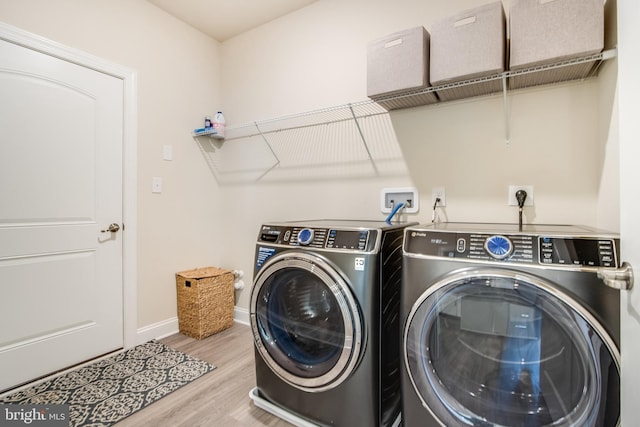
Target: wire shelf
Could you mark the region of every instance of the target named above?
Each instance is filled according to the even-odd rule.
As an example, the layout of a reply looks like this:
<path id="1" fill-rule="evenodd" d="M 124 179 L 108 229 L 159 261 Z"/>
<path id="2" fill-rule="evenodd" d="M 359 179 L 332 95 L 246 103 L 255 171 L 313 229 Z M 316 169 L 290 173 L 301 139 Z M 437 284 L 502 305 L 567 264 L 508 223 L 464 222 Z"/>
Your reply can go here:
<path id="1" fill-rule="evenodd" d="M 264 182 L 296 180 L 332 179 L 401 175 L 406 173 L 403 159 L 388 112 L 371 100 L 358 103 L 329 108 L 251 124 L 225 128 L 225 141 L 194 136 L 212 172 L 220 184 L 234 184 L 260 180 Z"/>
<path id="2" fill-rule="evenodd" d="M 212 173 L 220 184 L 231 184 L 261 181 L 274 181 L 328 179 L 400 175 L 406 174 L 402 155 L 389 115 L 389 111 L 499 93 L 503 93 L 505 108 L 505 140 L 509 140 L 507 105 L 507 91 L 574 80 L 582 80 L 596 76 L 601 62 L 616 57 L 617 51 L 613 49 L 598 54 L 517 70 L 512 70 L 484 77 L 446 84 L 397 95 L 368 100 L 239 125 L 226 127 L 224 140 L 204 135 L 193 135 Z"/>

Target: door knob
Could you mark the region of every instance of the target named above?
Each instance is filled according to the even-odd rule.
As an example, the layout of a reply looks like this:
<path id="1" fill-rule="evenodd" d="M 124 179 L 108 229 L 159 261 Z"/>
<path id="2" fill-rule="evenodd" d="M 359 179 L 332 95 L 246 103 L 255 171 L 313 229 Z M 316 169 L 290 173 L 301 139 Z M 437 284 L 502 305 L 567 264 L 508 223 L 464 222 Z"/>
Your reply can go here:
<path id="1" fill-rule="evenodd" d="M 113 223 L 109 225 L 107 229 L 105 229 L 101 230 L 101 233 L 111 232 L 114 233 L 118 231 L 119 231 L 120 227 L 117 223 Z"/>

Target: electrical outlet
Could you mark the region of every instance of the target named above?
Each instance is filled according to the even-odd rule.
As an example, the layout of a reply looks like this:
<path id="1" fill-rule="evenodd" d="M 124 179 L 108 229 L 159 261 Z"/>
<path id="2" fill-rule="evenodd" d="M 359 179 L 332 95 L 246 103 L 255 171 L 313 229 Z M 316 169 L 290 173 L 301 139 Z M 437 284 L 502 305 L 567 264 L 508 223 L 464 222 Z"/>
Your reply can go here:
<path id="1" fill-rule="evenodd" d="M 417 189 L 407 187 L 405 188 L 384 188 L 381 192 L 381 211 L 384 213 L 390 213 L 398 203 L 404 203 L 404 208 L 401 210 L 406 213 L 417 213 L 419 209 L 419 198 Z"/>
<path id="2" fill-rule="evenodd" d="M 436 203 L 436 199 L 440 199 L 437 204 L 437 206 L 441 207 L 445 207 L 446 205 L 446 201 L 445 188 L 443 187 L 433 187 L 432 190 L 431 206 L 433 207 Z"/>
<path id="3" fill-rule="evenodd" d="M 534 187 L 531 185 L 510 185 L 508 189 L 508 206 L 518 206 L 518 202 L 515 195 L 518 190 L 524 190 L 527 194 L 525 201 L 524 206 L 534 206 Z"/>

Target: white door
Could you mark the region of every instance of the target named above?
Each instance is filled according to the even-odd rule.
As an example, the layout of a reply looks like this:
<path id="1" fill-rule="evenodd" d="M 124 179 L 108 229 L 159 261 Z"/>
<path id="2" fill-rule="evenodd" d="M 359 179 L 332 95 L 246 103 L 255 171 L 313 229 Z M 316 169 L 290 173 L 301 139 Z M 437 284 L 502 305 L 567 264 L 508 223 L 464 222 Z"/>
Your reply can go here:
<path id="1" fill-rule="evenodd" d="M 0 40 L 0 196 L 0 391 L 123 347 L 122 202 L 123 83 L 121 79 L 33 50 Z M 102 232 L 113 222 L 122 229 L 117 232 Z"/>
<path id="2" fill-rule="evenodd" d="M 640 3 L 635 0 L 618 0 L 618 39 L 619 43 L 618 68 L 619 123 L 620 141 L 620 176 L 621 250 L 622 258 L 634 267 L 635 284 L 631 292 L 621 292 L 621 310 L 622 404 L 621 426 L 635 426 L 638 422 L 638 403 L 640 399 L 640 391 L 638 387 L 640 380 L 640 279 L 640 206 L 638 184 L 640 180 L 640 126 L 639 104 L 640 96 L 640 58 L 638 54 L 638 48 L 640 41 Z"/>

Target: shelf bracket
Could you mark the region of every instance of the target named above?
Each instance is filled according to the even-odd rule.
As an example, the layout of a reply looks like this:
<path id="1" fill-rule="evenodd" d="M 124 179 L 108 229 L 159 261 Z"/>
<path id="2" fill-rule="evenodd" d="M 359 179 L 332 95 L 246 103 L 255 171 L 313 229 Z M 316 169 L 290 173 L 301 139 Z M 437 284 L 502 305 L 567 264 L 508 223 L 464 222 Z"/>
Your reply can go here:
<path id="1" fill-rule="evenodd" d="M 257 181 L 261 180 L 263 177 L 275 168 L 280 164 L 280 160 L 265 135 L 264 135 L 257 122 L 254 122 L 257 131 L 264 141 L 270 151 L 274 157 L 276 161 L 276 162 L 259 176 L 256 180 Z"/>
<path id="2" fill-rule="evenodd" d="M 349 109 L 353 118 L 355 124 L 360 136 L 368 157 L 374 170 L 376 175 L 379 176 L 379 172 L 374 161 L 361 128 L 356 115 L 353 108 L 352 104 L 348 104 Z"/>
<path id="3" fill-rule="evenodd" d="M 503 74 L 502 78 L 503 98 L 504 121 L 505 131 L 505 142 L 507 147 L 511 146 L 510 145 L 510 121 L 509 108 L 508 97 L 507 80 L 507 76 Z"/>

